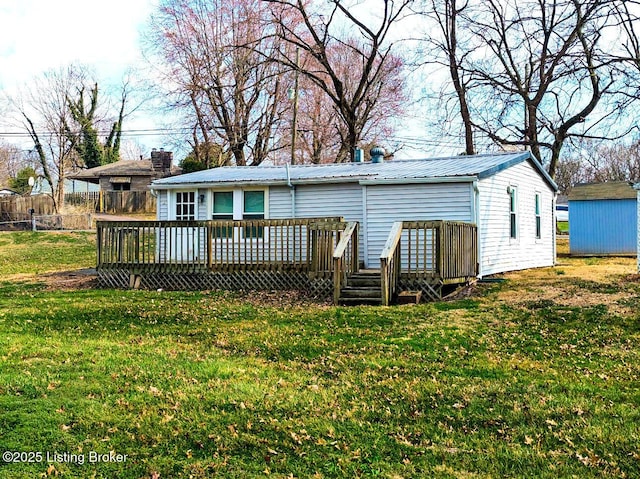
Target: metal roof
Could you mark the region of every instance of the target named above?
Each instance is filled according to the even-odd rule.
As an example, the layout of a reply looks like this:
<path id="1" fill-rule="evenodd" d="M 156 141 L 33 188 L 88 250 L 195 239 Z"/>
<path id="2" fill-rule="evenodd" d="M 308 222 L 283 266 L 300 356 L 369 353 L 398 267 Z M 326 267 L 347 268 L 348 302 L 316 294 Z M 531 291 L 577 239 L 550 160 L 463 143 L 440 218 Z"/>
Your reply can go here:
<path id="1" fill-rule="evenodd" d="M 569 195 L 569 201 L 592 200 L 619 199 L 636 199 L 637 193 L 634 189 L 632 183 L 623 181 L 616 181 L 612 182 L 596 183 L 584 184 L 580 184 L 573 187 Z"/>
<path id="2" fill-rule="evenodd" d="M 482 179 L 521 162 L 529 161 L 547 181 L 554 190 L 558 188 L 546 172 L 528 152 L 481 155 L 409 160 L 394 160 L 381 163 L 342 163 L 310 165 L 239 167 L 222 167 L 156 180 L 152 182 L 152 187 L 158 189 L 169 189 L 189 187 L 224 186 L 232 183 L 269 185 L 280 184 L 288 184 L 354 182 L 411 182 L 416 180 L 459 179 L 463 181 L 469 181 L 474 178 Z"/>

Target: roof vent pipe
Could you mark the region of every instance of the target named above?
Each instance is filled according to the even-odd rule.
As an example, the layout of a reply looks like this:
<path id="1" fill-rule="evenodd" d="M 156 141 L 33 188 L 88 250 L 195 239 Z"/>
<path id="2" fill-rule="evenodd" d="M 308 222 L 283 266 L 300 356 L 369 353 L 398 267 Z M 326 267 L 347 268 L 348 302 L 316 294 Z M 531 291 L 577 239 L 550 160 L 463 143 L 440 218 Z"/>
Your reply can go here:
<path id="1" fill-rule="evenodd" d="M 376 146 L 370 150 L 371 160 L 372 163 L 383 163 L 384 159 L 384 155 L 385 153 L 384 149 L 378 146 Z"/>
<path id="2" fill-rule="evenodd" d="M 357 163 L 361 163 L 363 162 L 364 152 L 361 148 L 355 148 L 354 151 L 353 162 Z"/>

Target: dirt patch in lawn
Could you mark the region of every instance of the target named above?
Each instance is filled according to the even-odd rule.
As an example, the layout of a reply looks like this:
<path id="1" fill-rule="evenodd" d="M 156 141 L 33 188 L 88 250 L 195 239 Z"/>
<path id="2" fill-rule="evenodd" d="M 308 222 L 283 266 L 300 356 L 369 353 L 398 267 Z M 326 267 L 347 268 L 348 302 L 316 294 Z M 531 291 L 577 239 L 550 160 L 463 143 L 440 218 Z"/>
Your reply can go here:
<path id="1" fill-rule="evenodd" d="M 56 272 L 43 274 L 40 278 L 47 286 L 47 290 L 76 290 L 89 289 L 95 287 L 97 284 L 97 275 L 94 268 L 80 270 Z"/>

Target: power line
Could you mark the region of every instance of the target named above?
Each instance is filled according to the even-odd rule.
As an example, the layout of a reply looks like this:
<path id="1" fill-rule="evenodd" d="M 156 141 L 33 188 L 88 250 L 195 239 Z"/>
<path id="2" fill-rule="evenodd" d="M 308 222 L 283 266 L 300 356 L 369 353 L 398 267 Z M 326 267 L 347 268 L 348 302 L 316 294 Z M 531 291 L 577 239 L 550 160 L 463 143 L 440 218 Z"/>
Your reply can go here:
<path id="1" fill-rule="evenodd" d="M 154 128 L 150 129 L 141 129 L 121 130 L 121 136 L 144 136 L 176 134 L 189 134 L 192 130 L 189 128 Z M 0 132 L 0 137 L 7 138 L 31 138 L 30 132 L 10 131 Z M 35 132 L 39 136 L 51 136 L 58 135 L 58 132 L 41 130 Z M 98 134 L 108 136 L 112 131 L 100 130 L 99 129 Z M 80 132 L 72 132 L 75 134 L 80 134 Z"/>

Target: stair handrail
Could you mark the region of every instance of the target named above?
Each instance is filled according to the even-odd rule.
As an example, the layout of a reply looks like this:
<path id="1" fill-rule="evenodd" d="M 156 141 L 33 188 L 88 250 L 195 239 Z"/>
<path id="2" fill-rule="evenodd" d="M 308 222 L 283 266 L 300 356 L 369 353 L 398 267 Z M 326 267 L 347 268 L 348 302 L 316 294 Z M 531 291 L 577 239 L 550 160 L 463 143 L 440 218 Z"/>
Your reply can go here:
<path id="1" fill-rule="evenodd" d="M 334 304 L 338 304 L 340 293 L 342 286 L 346 281 L 348 274 L 356 272 L 358 269 L 359 256 L 358 251 L 358 222 L 348 222 L 333 253 L 333 276 L 334 292 L 333 294 Z"/>
<path id="2" fill-rule="evenodd" d="M 397 290 L 400 275 L 401 261 L 401 238 L 403 230 L 403 221 L 394 222 L 384 247 L 380 256 L 381 273 L 381 305 L 388 306 Z"/>

